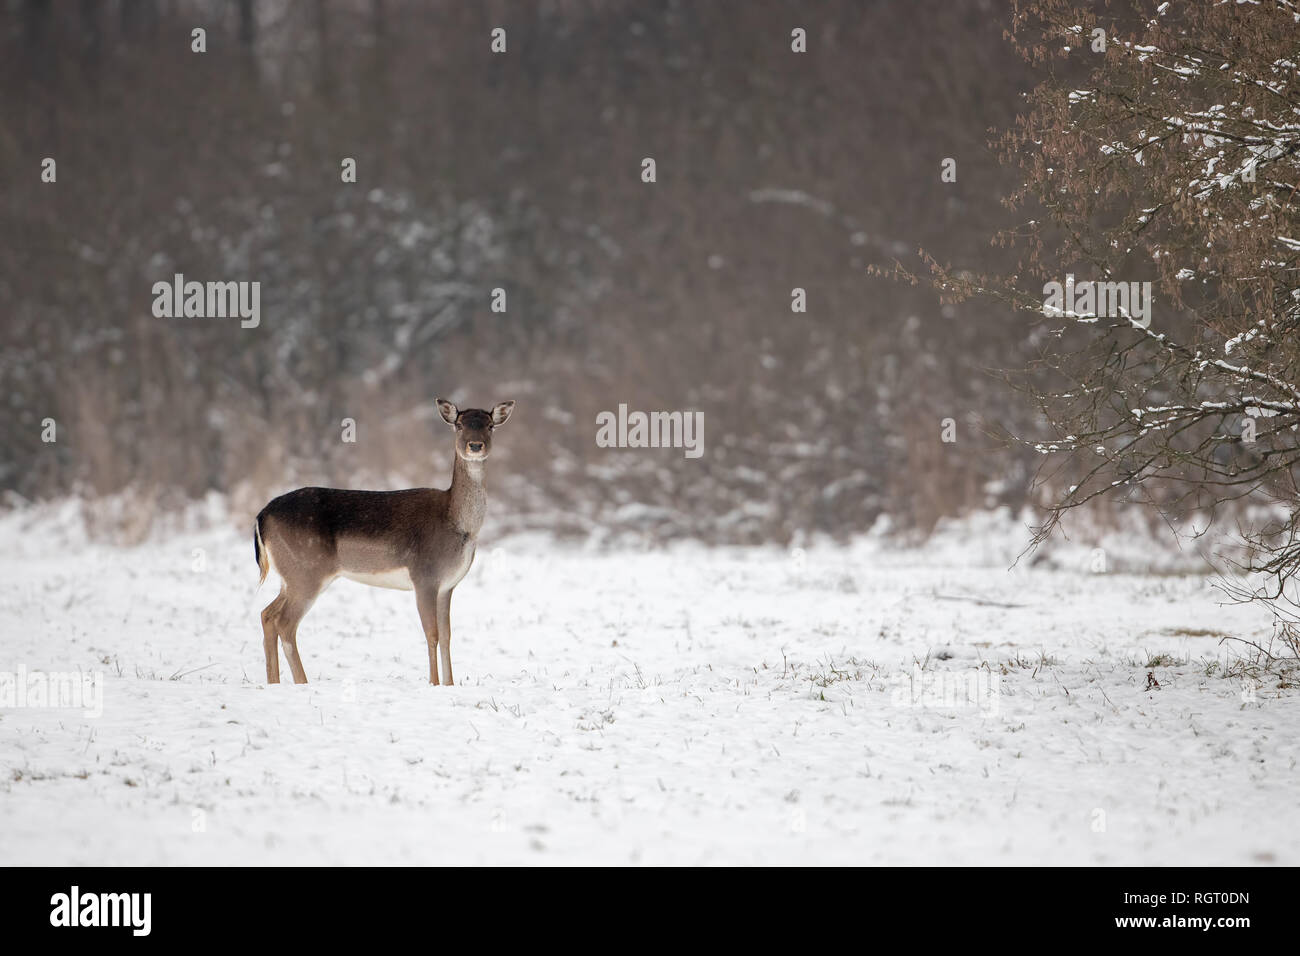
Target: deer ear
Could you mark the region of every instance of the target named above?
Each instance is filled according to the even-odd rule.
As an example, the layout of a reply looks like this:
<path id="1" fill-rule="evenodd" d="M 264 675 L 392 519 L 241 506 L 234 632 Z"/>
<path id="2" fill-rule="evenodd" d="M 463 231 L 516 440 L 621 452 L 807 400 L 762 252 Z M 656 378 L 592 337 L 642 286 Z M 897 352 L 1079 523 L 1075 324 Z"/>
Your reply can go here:
<path id="1" fill-rule="evenodd" d="M 439 398 L 435 400 L 442 419 L 450 425 L 454 425 L 458 414 L 456 406 L 451 403 Z"/>
<path id="2" fill-rule="evenodd" d="M 509 417 L 515 404 L 514 400 L 496 404 L 492 412 L 492 425 L 497 426 L 504 424 Z"/>

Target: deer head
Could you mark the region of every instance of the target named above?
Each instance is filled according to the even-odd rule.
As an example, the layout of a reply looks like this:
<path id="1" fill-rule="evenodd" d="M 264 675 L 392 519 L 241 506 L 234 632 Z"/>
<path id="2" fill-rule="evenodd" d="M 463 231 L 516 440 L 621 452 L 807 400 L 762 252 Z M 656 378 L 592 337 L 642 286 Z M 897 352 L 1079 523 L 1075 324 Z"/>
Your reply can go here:
<path id="1" fill-rule="evenodd" d="M 490 453 L 493 428 L 506 423 L 516 402 L 508 401 L 495 405 L 491 411 L 480 409 L 458 410 L 454 404 L 441 399 L 435 399 L 441 417 L 456 430 L 456 455 L 464 461 L 483 461 Z"/>

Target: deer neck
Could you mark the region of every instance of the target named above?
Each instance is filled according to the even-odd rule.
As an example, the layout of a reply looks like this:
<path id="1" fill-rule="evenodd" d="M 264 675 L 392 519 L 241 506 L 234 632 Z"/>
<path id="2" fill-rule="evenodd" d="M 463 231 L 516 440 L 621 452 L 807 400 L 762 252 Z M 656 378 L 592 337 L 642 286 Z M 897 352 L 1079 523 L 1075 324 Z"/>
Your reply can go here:
<path id="1" fill-rule="evenodd" d="M 486 510 L 486 493 L 484 483 L 484 462 L 468 462 L 456 455 L 452 481 L 449 493 L 449 507 L 448 516 L 451 524 L 458 530 L 471 537 L 476 537 L 482 525 Z"/>

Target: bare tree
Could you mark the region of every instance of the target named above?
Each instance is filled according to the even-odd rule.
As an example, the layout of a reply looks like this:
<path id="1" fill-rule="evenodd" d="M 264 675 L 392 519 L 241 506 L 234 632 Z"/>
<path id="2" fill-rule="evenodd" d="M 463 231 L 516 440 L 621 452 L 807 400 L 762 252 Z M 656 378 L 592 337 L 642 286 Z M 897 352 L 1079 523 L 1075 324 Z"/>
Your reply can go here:
<path id="1" fill-rule="evenodd" d="M 1064 0 L 1035 0 L 1018 11 L 1012 28 L 1018 50 L 1048 77 L 1029 95 L 1027 111 L 1000 142 L 1006 160 L 1019 166 L 1024 184 L 1010 201 L 1035 217 L 997 236 L 997 242 L 1020 253 L 1014 267 L 994 275 L 973 275 L 929 259 L 934 281 L 947 298 L 988 295 L 1038 317 L 1039 358 L 1019 384 L 1036 401 L 1051 437 L 1027 441 L 1047 459 L 1038 480 L 1054 497 L 1035 544 L 1050 535 L 1065 513 L 1096 498 L 1139 497 L 1172 515 L 1219 510 L 1226 502 L 1273 502 L 1275 519 L 1251 520 L 1242 528 L 1256 555 L 1245 564 L 1272 580 L 1258 595 L 1277 597 L 1300 563 L 1300 515 L 1296 467 L 1300 457 L 1300 208 L 1300 89 L 1294 84 L 1300 55 L 1300 7 L 1286 0 L 1256 4 L 1134 3 L 1115 10 Z M 1121 293 L 1132 282 L 1150 282 L 1155 304 L 1141 316 Z M 1113 309 L 1099 309 L 1102 293 Z"/>

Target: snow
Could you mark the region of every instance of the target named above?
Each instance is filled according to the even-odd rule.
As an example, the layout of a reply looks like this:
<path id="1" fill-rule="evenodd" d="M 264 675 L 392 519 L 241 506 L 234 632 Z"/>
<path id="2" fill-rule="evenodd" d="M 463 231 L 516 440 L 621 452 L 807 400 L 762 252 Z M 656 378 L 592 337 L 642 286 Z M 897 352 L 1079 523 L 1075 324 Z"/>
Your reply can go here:
<path id="1" fill-rule="evenodd" d="M 1222 677 L 1229 653 L 1220 635 L 1267 638 L 1268 622 L 1258 609 L 1225 606 L 1204 575 L 1114 572 L 1119 545 L 1105 547 L 1109 573 L 1090 572 L 1091 541 L 1050 567 L 1016 559 L 1028 532 L 996 515 L 944 524 L 926 548 L 903 549 L 876 535 L 847 546 L 603 551 L 551 543 L 543 535 L 495 540 L 486 528 L 476 564 L 453 598 L 455 687 L 428 686 L 426 652 L 411 595 L 336 582 L 303 622 L 299 643 L 311 684 L 266 686 L 257 608 L 275 593 L 270 582 L 253 602 L 256 573 L 249 535 L 225 528 L 177 531 L 134 548 L 114 548 L 84 539 L 67 509 L 0 516 L 0 670 L 102 672 L 102 717 L 67 708 L 0 708 L 0 858 L 11 864 L 788 863 L 1300 864 L 1300 814 L 1294 794 L 1300 709 L 1294 692 Z"/>

